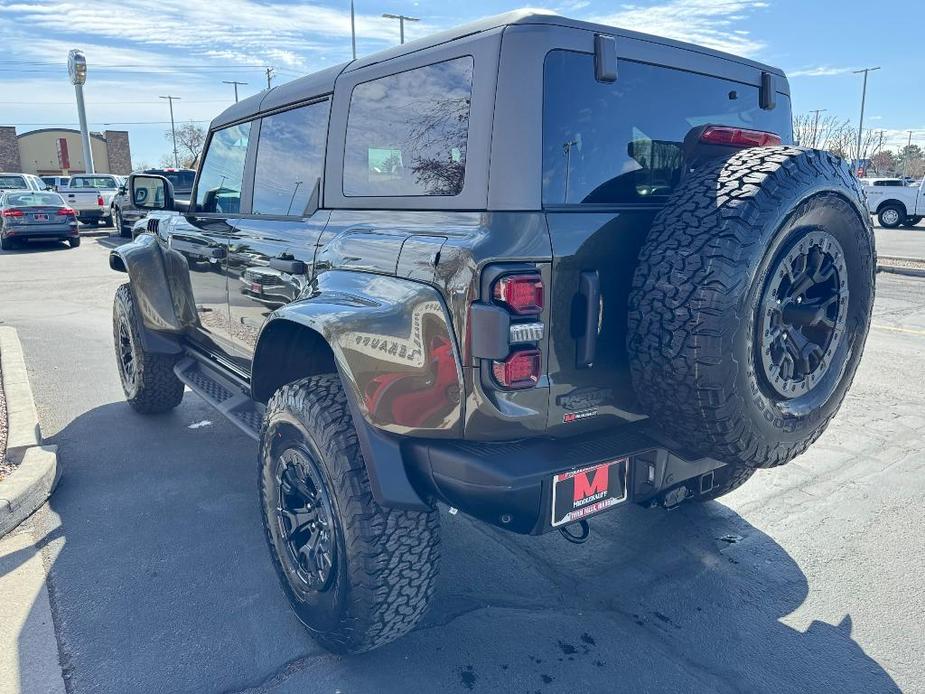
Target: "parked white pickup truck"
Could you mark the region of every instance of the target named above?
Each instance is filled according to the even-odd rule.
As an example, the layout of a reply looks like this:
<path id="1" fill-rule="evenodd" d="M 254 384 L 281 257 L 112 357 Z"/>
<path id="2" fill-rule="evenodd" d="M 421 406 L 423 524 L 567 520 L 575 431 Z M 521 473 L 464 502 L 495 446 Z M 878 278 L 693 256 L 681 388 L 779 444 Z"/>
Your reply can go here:
<path id="1" fill-rule="evenodd" d="M 862 178 L 861 181 L 867 200 L 868 207 L 871 214 L 876 215 L 880 225 L 887 228 L 895 228 L 901 226 L 913 227 L 925 217 L 925 179 L 914 186 L 905 185 L 901 179 L 873 178 Z"/>
<path id="2" fill-rule="evenodd" d="M 119 183 L 114 176 L 106 174 L 73 175 L 68 186 L 58 191 L 63 195 L 70 206 L 77 211 L 79 221 L 86 223 L 92 223 L 100 221 L 111 224 L 111 203 L 113 197 L 119 189 Z"/>

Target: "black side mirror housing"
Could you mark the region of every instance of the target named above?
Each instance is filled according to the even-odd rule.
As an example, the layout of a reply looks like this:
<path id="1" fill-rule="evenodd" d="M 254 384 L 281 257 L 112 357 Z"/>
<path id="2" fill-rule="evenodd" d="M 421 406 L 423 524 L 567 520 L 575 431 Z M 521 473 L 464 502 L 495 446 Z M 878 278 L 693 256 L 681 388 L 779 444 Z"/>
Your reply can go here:
<path id="1" fill-rule="evenodd" d="M 129 188 L 132 203 L 139 209 L 172 211 L 176 209 L 173 186 L 169 180 L 162 176 L 147 174 L 130 175 Z"/>

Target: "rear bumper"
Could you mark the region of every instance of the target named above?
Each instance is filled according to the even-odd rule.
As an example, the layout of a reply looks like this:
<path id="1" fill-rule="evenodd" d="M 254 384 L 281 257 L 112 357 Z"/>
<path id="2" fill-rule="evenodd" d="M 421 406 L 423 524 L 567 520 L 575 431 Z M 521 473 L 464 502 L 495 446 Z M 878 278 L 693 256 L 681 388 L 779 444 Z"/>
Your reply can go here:
<path id="1" fill-rule="evenodd" d="M 3 231 L 3 235 L 7 238 L 25 240 L 37 238 L 70 238 L 77 237 L 79 233 L 76 222 L 71 224 L 29 225 L 22 225 L 7 229 Z"/>
<path id="2" fill-rule="evenodd" d="M 645 503 L 660 498 L 667 492 L 679 489 L 678 499 L 686 498 L 686 486 L 692 494 L 707 490 L 702 484 L 713 485 L 711 472 L 724 466 L 718 461 L 668 449 L 648 435 L 646 421 L 621 427 L 618 432 L 592 437 L 584 436 L 573 439 L 536 439 L 499 443 L 481 443 L 457 441 L 418 440 L 406 443 L 403 456 L 410 477 L 423 496 L 432 496 L 468 514 L 499 527 L 523 534 L 540 534 L 552 530 L 552 479 L 555 474 L 623 458 L 629 458 L 627 481 L 627 502 Z"/>
<path id="3" fill-rule="evenodd" d="M 82 221 L 87 220 L 91 220 L 96 221 L 103 218 L 109 212 L 100 207 L 99 209 L 89 210 L 77 210 L 78 219 Z"/>

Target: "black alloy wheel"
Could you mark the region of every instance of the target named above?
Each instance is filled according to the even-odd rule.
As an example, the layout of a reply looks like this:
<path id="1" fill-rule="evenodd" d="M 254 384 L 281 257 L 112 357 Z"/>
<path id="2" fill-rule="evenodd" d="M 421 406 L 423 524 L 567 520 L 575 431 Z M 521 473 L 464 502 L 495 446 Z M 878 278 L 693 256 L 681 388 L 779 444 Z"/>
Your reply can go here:
<path id="1" fill-rule="evenodd" d="M 130 391 L 134 389 L 137 375 L 137 371 L 133 346 L 131 331 L 126 319 L 124 317 L 119 320 L 117 331 L 118 342 L 117 346 L 118 356 L 118 362 L 121 378 L 126 391 Z"/>
<path id="2" fill-rule="evenodd" d="M 832 364 L 832 358 L 844 333 L 849 293 L 844 253 L 838 241 L 828 232 L 817 230 L 805 235 L 780 256 L 769 273 L 760 304 L 760 331 L 756 333 L 756 346 L 760 351 L 760 370 L 776 395 L 785 400 L 807 395 L 824 376 Z"/>
<path id="3" fill-rule="evenodd" d="M 286 562 L 289 575 L 294 576 L 306 587 L 318 591 L 325 591 L 332 585 L 332 577 L 337 573 L 337 552 L 336 531 L 330 498 L 317 464 L 309 451 L 303 445 L 284 449 L 275 461 L 276 519 L 280 536 L 287 550 L 282 558 Z"/>

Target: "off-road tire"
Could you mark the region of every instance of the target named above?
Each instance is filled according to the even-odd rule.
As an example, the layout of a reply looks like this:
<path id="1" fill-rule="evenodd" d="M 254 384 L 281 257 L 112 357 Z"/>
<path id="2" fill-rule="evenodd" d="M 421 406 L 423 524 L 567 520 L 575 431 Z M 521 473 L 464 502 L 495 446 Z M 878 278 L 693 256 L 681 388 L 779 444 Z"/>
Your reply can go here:
<path id="1" fill-rule="evenodd" d="M 782 146 L 743 150 L 726 159 L 708 164 L 683 180 L 654 221 L 640 254 L 629 301 L 628 348 L 633 385 L 644 409 L 669 438 L 692 450 L 734 466 L 770 467 L 786 463 L 804 451 L 825 429 L 844 399 L 863 351 L 873 306 L 875 261 L 873 233 L 860 187 L 843 161 L 825 152 Z M 818 379 L 804 394 L 790 398 L 776 393 L 762 364 L 764 349 L 759 312 L 768 309 L 766 290 L 775 281 L 783 257 L 811 243 L 810 233 L 822 229 L 842 247 L 842 268 L 834 277 L 847 283 L 835 306 L 845 305 L 838 340 L 829 342 L 832 352 Z"/>
<path id="2" fill-rule="evenodd" d="M 68 243 L 71 248 L 76 248 L 80 246 L 81 244 L 81 240 L 79 237 L 77 238 L 68 239 Z"/>
<path id="3" fill-rule="evenodd" d="M 880 226 L 886 228 L 897 228 L 905 223 L 907 219 L 905 209 L 901 206 L 897 204 L 889 204 L 882 207 L 877 214 L 878 221 Z M 888 213 L 895 210 L 896 216 L 895 222 Z"/>
<path id="4" fill-rule="evenodd" d="M 693 499 L 697 501 L 707 501 L 716 499 L 725 495 L 733 491 L 741 486 L 750 479 L 757 469 L 744 465 L 728 465 L 714 471 L 714 486 L 709 492 L 696 494 Z"/>
<path id="5" fill-rule="evenodd" d="M 129 284 L 123 284 L 116 290 L 113 311 L 113 328 L 117 365 L 127 402 L 140 414 L 157 414 L 167 412 L 180 404 L 184 393 L 184 386 L 173 371 L 178 357 L 174 355 L 154 353 L 144 350 L 137 328 L 137 318 L 134 298 Z M 121 350 L 126 342 L 136 369 L 129 375 L 122 360 Z"/>
<path id="6" fill-rule="evenodd" d="M 284 592 L 300 620 L 324 647 L 336 653 L 358 653 L 377 648 L 409 632 L 425 612 L 434 589 L 439 557 L 439 520 L 436 510 L 416 511 L 382 507 L 374 499 L 347 400 L 338 375 L 328 374 L 306 378 L 283 386 L 268 402 L 260 439 L 258 474 L 262 517 L 272 560 Z M 335 567 L 324 590 L 316 590 L 302 583 L 288 560 L 287 549 L 278 518 L 278 482 L 275 477 L 281 455 L 295 446 L 311 454 L 332 508 L 336 552 Z"/>

